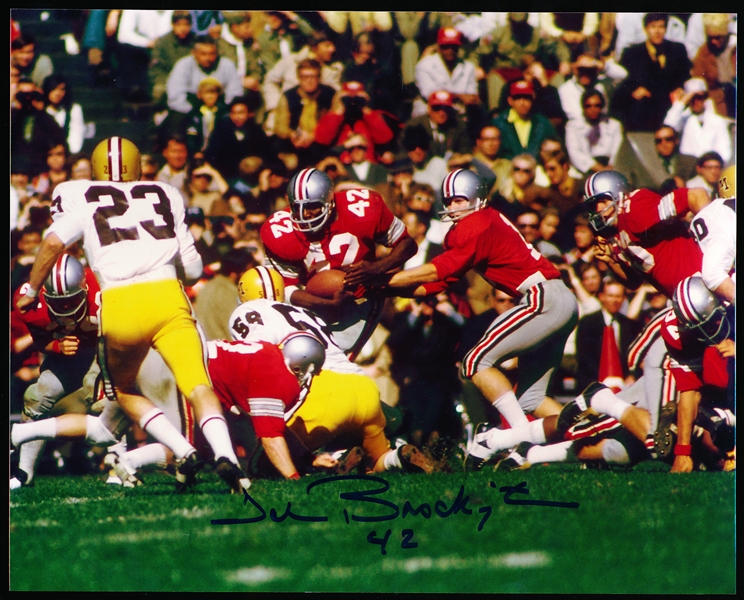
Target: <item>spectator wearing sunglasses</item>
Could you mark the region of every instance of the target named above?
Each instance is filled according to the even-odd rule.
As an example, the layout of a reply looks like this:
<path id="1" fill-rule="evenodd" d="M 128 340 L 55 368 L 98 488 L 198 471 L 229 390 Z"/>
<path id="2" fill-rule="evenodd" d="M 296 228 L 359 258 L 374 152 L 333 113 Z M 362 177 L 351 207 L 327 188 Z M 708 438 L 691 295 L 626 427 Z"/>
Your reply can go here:
<path id="1" fill-rule="evenodd" d="M 609 117 L 603 112 L 606 104 L 605 98 L 601 91 L 591 88 L 582 94 L 581 103 L 583 111 L 581 118 L 569 120 L 566 127 L 566 146 L 571 163 L 579 169 L 583 174 L 588 174 L 614 168 L 615 160 L 623 139 L 623 129 L 621 123 L 615 119 Z"/>
<path id="2" fill-rule="evenodd" d="M 638 189 L 642 188 L 651 189 L 658 192 L 663 186 L 672 184 L 676 187 L 684 187 L 685 182 L 696 175 L 697 158 L 693 155 L 681 154 L 679 150 L 679 138 L 673 127 L 664 125 L 655 131 L 651 142 L 653 150 L 642 151 L 641 156 L 637 155 L 632 147 L 627 141 L 622 144 L 616 160 L 617 170 L 626 177 L 632 189 Z"/>

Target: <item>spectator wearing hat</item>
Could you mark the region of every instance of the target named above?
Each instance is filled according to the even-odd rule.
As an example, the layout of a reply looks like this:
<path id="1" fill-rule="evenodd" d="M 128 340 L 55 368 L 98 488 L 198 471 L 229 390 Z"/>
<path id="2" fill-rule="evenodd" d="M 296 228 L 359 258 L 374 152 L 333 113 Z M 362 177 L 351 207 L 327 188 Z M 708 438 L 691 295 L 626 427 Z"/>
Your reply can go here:
<path id="1" fill-rule="evenodd" d="M 532 110 L 535 96 L 533 85 L 525 80 L 519 80 L 510 84 L 508 102 L 510 109 L 494 119 L 492 123 L 499 128 L 502 134 L 502 153 L 504 157 L 510 159 L 519 154 L 526 153 L 536 157 L 544 139 L 556 136 L 557 132 L 548 118 Z"/>
<path id="2" fill-rule="evenodd" d="M 419 101 L 414 103 L 412 116 L 422 116 L 426 111 L 422 98 L 428 98 L 436 91 L 445 90 L 451 93 L 456 101 L 466 106 L 476 106 L 480 105 L 475 69 L 475 65 L 460 58 L 458 54 L 463 42 L 463 34 L 453 27 L 444 27 L 439 30 L 437 37 L 437 51 L 421 58 L 416 66 L 415 82 L 421 95 Z"/>
<path id="3" fill-rule="evenodd" d="M 732 141 L 728 121 L 716 113 L 713 102 L 709 99 L 707 86 L 703 78 L 692 78 L 685 82 L 683 92 L 675 93 L 675 99 L 664 120 L 664 124 L 673 127 L 680 136 L 680 153 L 698 156 L 709 151 L 717 151 L 723 159 L 725 164 L 729 164 L 733 154 Z"/>
<path id="4" fill-rule="evenodd" d="M 472 142 L 468 134 L 466 125 L 454 107 L 454 96 L 446 90 L 438 90 L 430 95 L 427 100 L 427 114 L 412 118 L 406 123 L 406 127 L 422 125 L 427 129 L 432 139 L 429 150 L 432 155 L 447 158 L 454 153 L 462 154 L 469 152 L 472 148 Z"/>
<path id="5" fill-rule="evenodd" d="M 720 180 L 724 162 L 720 154 L 714 151 L 703 153 L 698 159 L 696 169 L 698 175 L 687 181 L 684 187 L 691 188 L 699 187 L 705 189 L 712 198 L 717 194 L 719 178 Z"/>
<path id="6" fill-rule="evenodd" d="M 206 148 L 215 125 L 221 118 L 227 114 L 228 110 L 222 98 L 223 92 L 222 86 L 218 80 L 207 76 L 199 85 L 196 96 L 200 103 L 189 113 L 184 121 L 183 130 L 190 156 L 194 158 L 203 158 L 203 153 Z"/>
<path id="7" fill-rule="evenodd" d="M 487 80 L 489 110 L 499 107 L 503 87 L 516 80 L 522 79 L 526 68 L 536 62 L 541 64 L 545 70 L 549 81 L 557 85 L 563 82 L 563 77 L 570 75 L 570 50 L 562 40 L 542 35 L 538 27 L 533 27 L 528 21 L 527 13 L 512 12 L 507 14 L 507 21 L 481 38 L 480 44 L 473 57 L 479 68 L 479 76 Z M 559 79 L 553 79 L 557 74 Z"/>
<path id="8" fill-rule="evenodd" d="M 336 93 L 335 89 L 320 82 L 322 66 L 317 60 L 308 58 L 297 63 L 297 77 L 299 84 L 282 93 L 274 114 L 274 134 L 278 141 L 276 145 L 279 152 L 296 155 L 303 168 L 318 161 L 321 156 L 321 150 L 316 139 L 316 131 L 320 119 L 330 110 Z"/>
<path id="9" fill-rule="evenodd" d="M 216 41 L 219 55 L 232 61 L 235 65 L 244 90 L 250 90 L 260 91 L 260 86 L 264 73 L 264 68 L 261 62 L 258 47 L 254 41 L 253 32 L 252 16 L 250 11 L 222 11 L 225 22 L 221 30 L 220 40 Z"/>
<path id="10" fill-rule="evenodd" d="M 370 100 L 365 88 L 360 82 L 350 81 L 343 84 L 341 90 L 335 95 L 330 111 L 319 119 L 315 134 L 316 140 L 321 146 L 340 146 L 355 133 L 360 134 L 367 139 L 366 159 L 371 163 L 377 162 L 374 146 L 388 143 L 393 139 L 394 134 L 379 110 L 373 109 L 369 106 Z"/>
<path id="11" fill-rule="evenodd" d="M 715 105 L 716 111 L 719 115 L 733 118 L 736 114 L 736 37 L 730 34 L 731 16 L 725 13 L 702 14 L 702 24 L 705 35 L 705 41 L 692 56 L 692 77 L 700 77 L 705 79 L 709 92 L 709 96 Z"/>
<path id="12" fill-rule="evenodd" d="M 178 60 L 191 54 L 193 42 L 196 36 L 192 30 L 192 17 L 190 11 L 180 10 L 174 10 L 171 19 L 171 31 L 156 39 L 152 49 L 151 58 L 148 69 L 148 74 L 152 91 L 152 101 L 159 108 L 166 108 L 167 86 L 167 81 L 171 71 Z"/>
<path id="13" fill-rule="evenodd" d="M 255 156 L 265 159 L 271 157 L 271 151 L 268 139 L 262 127 L 255 122 L 255 117 L 261 106 L 261 96 L 259 92 L 248 90 L 245 95 L 235 98 L 230 102 L 228 114 L 218 121 L 209 139 L 208 145 L 204 152 L 205 159 L 213 166 L 228 180 L 239 176 L 239 164 L 244 157 Z"/>
<path id="14" fill-rule="evenodd" d="M 689 76 L 691 64 L 683 44 L 665 39 L 669 15 L 662 13 L 648 13 L 642 18 L 647 41 L 627 47 L 622 53 L 620 64 L 628 71 L 628 76 L 616 90 L 611 103 L 616 117 L 624 124 L 626 131 L 655 131 L 662 123 L 671 105 L 670 94 L 683 86 Z"/>

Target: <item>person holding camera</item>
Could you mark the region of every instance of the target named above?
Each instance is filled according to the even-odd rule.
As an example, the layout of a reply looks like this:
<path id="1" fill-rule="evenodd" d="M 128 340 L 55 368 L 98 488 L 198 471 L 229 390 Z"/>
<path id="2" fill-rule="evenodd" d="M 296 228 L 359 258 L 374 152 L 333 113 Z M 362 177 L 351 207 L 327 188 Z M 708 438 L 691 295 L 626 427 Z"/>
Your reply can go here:
<path id="1" fill-rule="evenodd" d="M 18 83 L 15 97 L 19 107 L 11 109 L 10 145 L 13 161 L 27 162 L 29 175 L 35 176 L 48 170 L 47 161 L 48 150 L 59 145 L 67 149 L 67 143 L 65 133 L 52 116 L 45 111 L 44 95 L 37 85 L 29 79 L 21 78 Z"/>
<path id="2" fill-rule="evenodd" d="M 388 143 L 393 139 L 394 134 L 383 117 L 381 111 L 369 107 L 370 99 L 363 84 L 355 81 L 350 81 L 343 84 L 341 89 L 334 98 L 330 111 L 319 120 L 314 137 L 318 143 L 327 147 L 340 146 L 350 137 L 354 134 L 360 134 L 367 140 L 366 157 L 369 162 L 376 163 L 375 146 Z"/>

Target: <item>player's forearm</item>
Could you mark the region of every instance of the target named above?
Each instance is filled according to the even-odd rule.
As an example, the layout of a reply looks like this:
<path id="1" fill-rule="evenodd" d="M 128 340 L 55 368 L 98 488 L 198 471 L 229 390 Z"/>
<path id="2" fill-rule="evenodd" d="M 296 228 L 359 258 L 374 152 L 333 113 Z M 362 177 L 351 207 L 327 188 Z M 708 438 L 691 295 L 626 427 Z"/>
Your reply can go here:
<path id="1" fill-rule="evenodd" d="M 440 280 L 436 268 L 432 263 L 428 263 L 412 269 L 402 271 L 394 274 L 388 283 L 388 286 L 394 288 L 406 288 L 418 284 L 430 283 Z"/>
<path id="2" fill-rule="evenodd" d="M 261 438 L 262 445 L 270 461 L 283 477 L 290 478 L 297 474 L 297 469 L 291 457 L 286 441 L 284 437 L 275 437 L 273 438 Z"/>
<path id="3" fill-rule="evenodd" d="M 65 251 L 65 245 L 59 237 L 54 233 L 49 233 L 44 239 L 38 251 L 30 276 L 29 281 L 30 287 L 38 292 L 43 284 L 57 259 Z"/>
<path id="4" fill-rule="evenodd" d="M 700 392 L 694 390 L 691 390 L 680 393 L 677 412 L 677 445 L 687 445 L 691 444 L 693 426 L 697 416 L 698 408 L 701 398 Z"/>
<path id="5" fill-rule="evenodd" d="M 725 299 L 731 303 L 735 305 L 735 284 L 731 277 L 727 277 L 724 281 L 713 290 L 715 294 Z"/>

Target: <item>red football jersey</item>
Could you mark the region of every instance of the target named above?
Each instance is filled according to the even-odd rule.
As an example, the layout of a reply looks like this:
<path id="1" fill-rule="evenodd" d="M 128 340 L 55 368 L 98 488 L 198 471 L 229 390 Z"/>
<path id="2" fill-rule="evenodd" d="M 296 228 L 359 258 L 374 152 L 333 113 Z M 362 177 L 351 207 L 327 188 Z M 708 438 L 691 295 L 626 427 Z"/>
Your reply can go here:
<path id="1" fill-rule="evenodd" d="M 687 225 L 679 216 L 689 211 L 687 188 L 677 189 L 663 197 L 647 189 L 640 189 L 633 192 L 620 204 L 617 223 L 618 229 L 617 241 L 622 250 L 618 258 L 638 271 L 660 291 L 671 298 L 677 284 L 685 278 L 699 272 L 702 267 L 702 252 L 690 233 Z"/>
<path id="2" fill-rule="evenodd" d="M 278 211 L 261 227 L 261 235 L 270 263 L 283 275 L 286 287 L 305 283 L 317 271 L 329 268 L 333 269 L 353 264 L 361 260 L 374 261 L 376 244 L 392 247 L 408 236 L 405 225 L 388 209 L 381 195 L 371 190 L 359 188 L 336 192 L 334 196 L 336 217 L 326 228 L 320 240 L 310 242 L 304 233 L 294 229 L 289 210 Z"/>
<path id="3" fill-rule="evenodd" d="M 722 357 L 715 347 L 700 341 L 689 333 L 679 330 L 677 318 L 671 310 L 664 321 L 661 332 L 671 359 L 671 369 L 679 392 L 698 390 L 704 385 L 709 385 L 725 389 L 728 384 L 727 358 Z"/>
<path id="4" fill-rule="evenodd" d="M 297 403 L 300 393 L 300 387 L 296 378 L 285 365 L 283 355 L 276 345 L 264 342 L 212 341 L 207 343 L 209 356 L 209 373 L 214 389 L 226 411 L 233 406 L 237 406 L 250 415 L 257 437 L 279 437 L 283 435 L 285 427 L 284 413 Z"/>
<path id="5" fill-rule="evenodd" d="M 428 293 L 436 293 L 445 286 L 442 282 L 453 283 L 471 269 L 475 270 L 495 287 L 514 297 L 519 297 L 539 281 L 558 279 L 560 274 L 556 267 L 528 243 L 524 239 L 513 224 L 500 212 L 491 208 L 485 208 L 469 215 L 457 222 L 448 232 L 444 241 L 445 252 L 432 259 L 441 281 L 426 285 Z"/>

